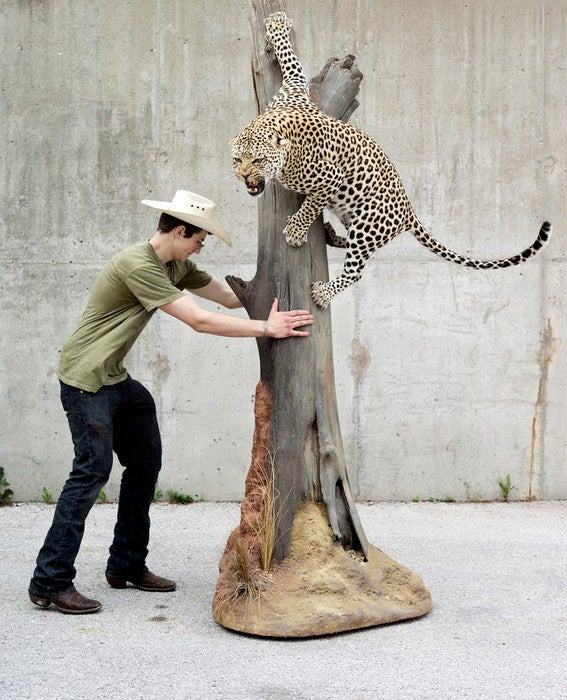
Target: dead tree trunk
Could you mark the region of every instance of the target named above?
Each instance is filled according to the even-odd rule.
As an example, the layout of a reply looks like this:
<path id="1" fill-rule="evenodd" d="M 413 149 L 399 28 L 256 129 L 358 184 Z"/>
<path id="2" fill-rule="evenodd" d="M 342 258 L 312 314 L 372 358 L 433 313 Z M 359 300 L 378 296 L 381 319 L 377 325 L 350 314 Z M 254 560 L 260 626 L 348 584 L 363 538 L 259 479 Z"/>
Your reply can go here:
<path id="1" fill-rule="evenodd" d="M 273 474 L 276 495 L 277 525 L 274 547 L 274 561 L 279 562 L 287 555 L 293 518 L 302 499 L 325 502 L 334 537 L 346 547 L 367 553 L 367 541 L 359 520 L 347 476 L 335 394 L 330 310 L 314 309 L 315 321 L 309 338 L 283 341 L 259 340 L 260 381 L 271 398 L 271 424 L 266 456 Z M 254 279 L 246 283 L 231 277 L 227 279 L 251 317 L 266 317 L 274 297 L 280 298 L 280 308 L 311 308 L 310 285 L 313 280 L 328 280 L 328 270 L 324 231 L 321 217 L 311 228 L 308 243 L 298 249 L 288 246 L 282 233 L 288 216 L 298 210 L 302 197 L 285 189 L 277 182 L 267 186 L 258 208 L 259 228 L 257 271 Z M 313 82 L 313 99 L 331 116 L 347 119 L 357 106 L 355 98 L 362 77 L 354 65 L 353 56 L 341 60 L 331 59 Z M 252 4 L 251 22 L 254 41 L 253 72 L 259 112 L 263 111 L 281 84 L 281 74 L 274 56 L 266 52 L 264 18 L 273 11 L 281 10 L 281 2 L 264 2 L 256 0 Z"/>
<path id="2" fill-rule="evenodd" d="M 302 197 L 285 189 L 278 182 L 266 182 L 266 188 L 258 204 L 258 250 L 256 275 L 248 283 L 234 277 L 226 278 L 251 318 L 266 318 L 274 298 L 279 297 L 280 309 L 311 308 L 315 317 L 308 338 L 279 340 L 259 339 L 260 375 L 255 402 L 255 426 L 251 464 L 242 505 L 240 527 L 232 533 L 219 568 L 221 572 L 213 606 L 215 618 L 226 626 L 244 631 L 279 636 L 306 636 L 295 629 L 265 626 L 267 609 L 264 602 L 262 625 L 256 625 L 248 609 L 243 617 L 233 610 L 240 605 L 239 596 L 263 596 L 270 585 L 270 566 L 286 563 L 300 504 L 318 504 L 310 517 L 311 522 L 322 517 L 328 531 L 318 536 L 331 539 L 341 551 L 354 550 L 362 562 L 368 558 L 369 546 L 359 518 L 347 475 L 335 393 L 330 309 L 322 310 L 311 303 L 311 281 L 329 279 L 325 238 L 321 216 L 311 227 L 307 242 L 299 248 L 289 247 L 282 232 L 288 217 L 300 207 Z M 347 120 L 358 105 L 356 98 L 362 76 L 356 67 L 352 55 L 341 60 L 331 59 L 310 85 L 312 100 L 330 116 Z M 262 112 L 281 85 L 281 72 L 272 51 L 266 51 L 264 19 L 272 12 L 285 11 L 282 0 L 250 0 L 250 19 L 253 42 L 253 76 L 258 112 Z M 320 631 L 309 630 L 310 635 L 379 623 L 361 623 L 356 614 L 357 621 L 338 628 L 319 624 Z M 398 614 L 394 619 L 411 616 Z"/>

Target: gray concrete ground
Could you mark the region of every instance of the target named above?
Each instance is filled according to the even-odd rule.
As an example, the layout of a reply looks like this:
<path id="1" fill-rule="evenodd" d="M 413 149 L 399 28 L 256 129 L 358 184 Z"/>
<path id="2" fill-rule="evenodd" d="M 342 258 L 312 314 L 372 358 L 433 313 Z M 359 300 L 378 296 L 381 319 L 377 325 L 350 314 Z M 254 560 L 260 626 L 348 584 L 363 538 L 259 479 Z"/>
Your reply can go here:
<path id="1" fill-rule="evenodd" d="M 211 617 L 211 601 L 217 577 L 217 565 L 227 537 L 239 518 L 238 504 L 200 503 L 192 506 L 154 505 L 150 569 L 178 580 L 178 590 L 172 594 L 151 594 L 132 589 L 120 591 L 107 587 L 103 575 L 116 509 L 114 505 L 97 505 L 89 518 L 84 543 L 77 562 L 79 590 L 104 602 L 103 610 L 92 616 L 67 616 L 33 607 L 27 598 L 27 586 L 35 557 L 51 519 L 54 506 L 28 504 L 0 509 L 0 614 L 0 698 L 65 699 L 121 698 L 150 700 L 164 698 L 303 699 L 510 698 L 567 698 L 567 501 L 499 504 L 392 503 L 360 504 L 359 510 L 369 541 L 421 575 L 432 594 L 435 609 L 422 619 L 327 637 L 304 640 L 271 640 L 236 634 L 217 625 Z"/>

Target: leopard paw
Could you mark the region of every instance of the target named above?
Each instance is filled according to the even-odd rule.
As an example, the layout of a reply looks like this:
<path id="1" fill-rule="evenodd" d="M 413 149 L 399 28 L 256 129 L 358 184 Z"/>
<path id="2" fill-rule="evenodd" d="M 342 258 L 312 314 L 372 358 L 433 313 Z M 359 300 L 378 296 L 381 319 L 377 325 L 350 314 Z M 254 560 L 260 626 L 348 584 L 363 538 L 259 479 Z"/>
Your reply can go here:
<path id="1" fill-rule="evenodd" d="M 284 12 L 276 12 L 271 14 L 266 18 L 265 23 L 267 31 L 266 38 L 271 41 L 279 34 L 289 34 L 292 26 L 292 22 Z"/>
<path id="2" fill-rule="evenodd" d="M 323 309 L 327 308 L 331 301 L 332 295 L 327 291 L 328 287 L 328 283 L 320 281 L 312 282 L 311 289 L 311 294 L 312 298 L 316 305 Z"/>
<path id="3" fill-rule="evenodd" d="M 294 247 L 298 247 L 304 244 L 307 240 L 307 236 L 308 230 L 300 226 L 290 217 L 283 231 L 288 244 Z"/>
<path id="4" fill-rule="evenodd" d="M 306 243 L 307 237 L 305 236 L 298 237 L 291 235 L 286 234 L 286 241 L 290 246 L 295 247 L 300 247 Z"/>

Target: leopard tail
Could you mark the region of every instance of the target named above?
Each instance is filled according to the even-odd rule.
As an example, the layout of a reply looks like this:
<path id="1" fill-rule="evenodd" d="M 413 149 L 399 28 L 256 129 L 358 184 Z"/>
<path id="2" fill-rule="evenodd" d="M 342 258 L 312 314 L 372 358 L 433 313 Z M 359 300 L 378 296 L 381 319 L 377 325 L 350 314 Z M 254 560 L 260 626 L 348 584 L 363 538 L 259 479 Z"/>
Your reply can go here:
<path id="1" fill-rule="evenodd" d="M 550 223 L 546 221 L 542 224 L 536 239 L 531 245 L 520 253 L 507 258 L 495 260 L 479 260 L 466 257 L 454 252 L 446 247 L 431 236 L 417 219 L 414 219 L 409 229 L 419 242 L 440 257 L 452 262 L 477 269 L 499 269 L 517 265 L 526 261 L 531 257 L 535 256 L 546 244 L 550 237 L 552 228 Z"/>

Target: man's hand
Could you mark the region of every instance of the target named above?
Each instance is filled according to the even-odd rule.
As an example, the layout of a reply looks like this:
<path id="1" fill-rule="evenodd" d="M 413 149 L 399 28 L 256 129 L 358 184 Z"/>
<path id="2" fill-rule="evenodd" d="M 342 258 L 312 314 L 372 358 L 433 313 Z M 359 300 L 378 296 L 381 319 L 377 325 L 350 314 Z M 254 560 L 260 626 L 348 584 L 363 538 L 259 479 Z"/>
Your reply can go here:
<path id="1" fill-rule="evenodd" d="M 297 328 L 313 324 L 313 318 L 312 314 L 305 310 L 293 310 L 282 312 L 278 311 L 279 301 L 275 298 L 271 308 L 269 316 L 267 320 L 267 335 L 274 338 L 284 338 L 292 336 L 308 336 L 309 332 L 298 330 Z"/>

